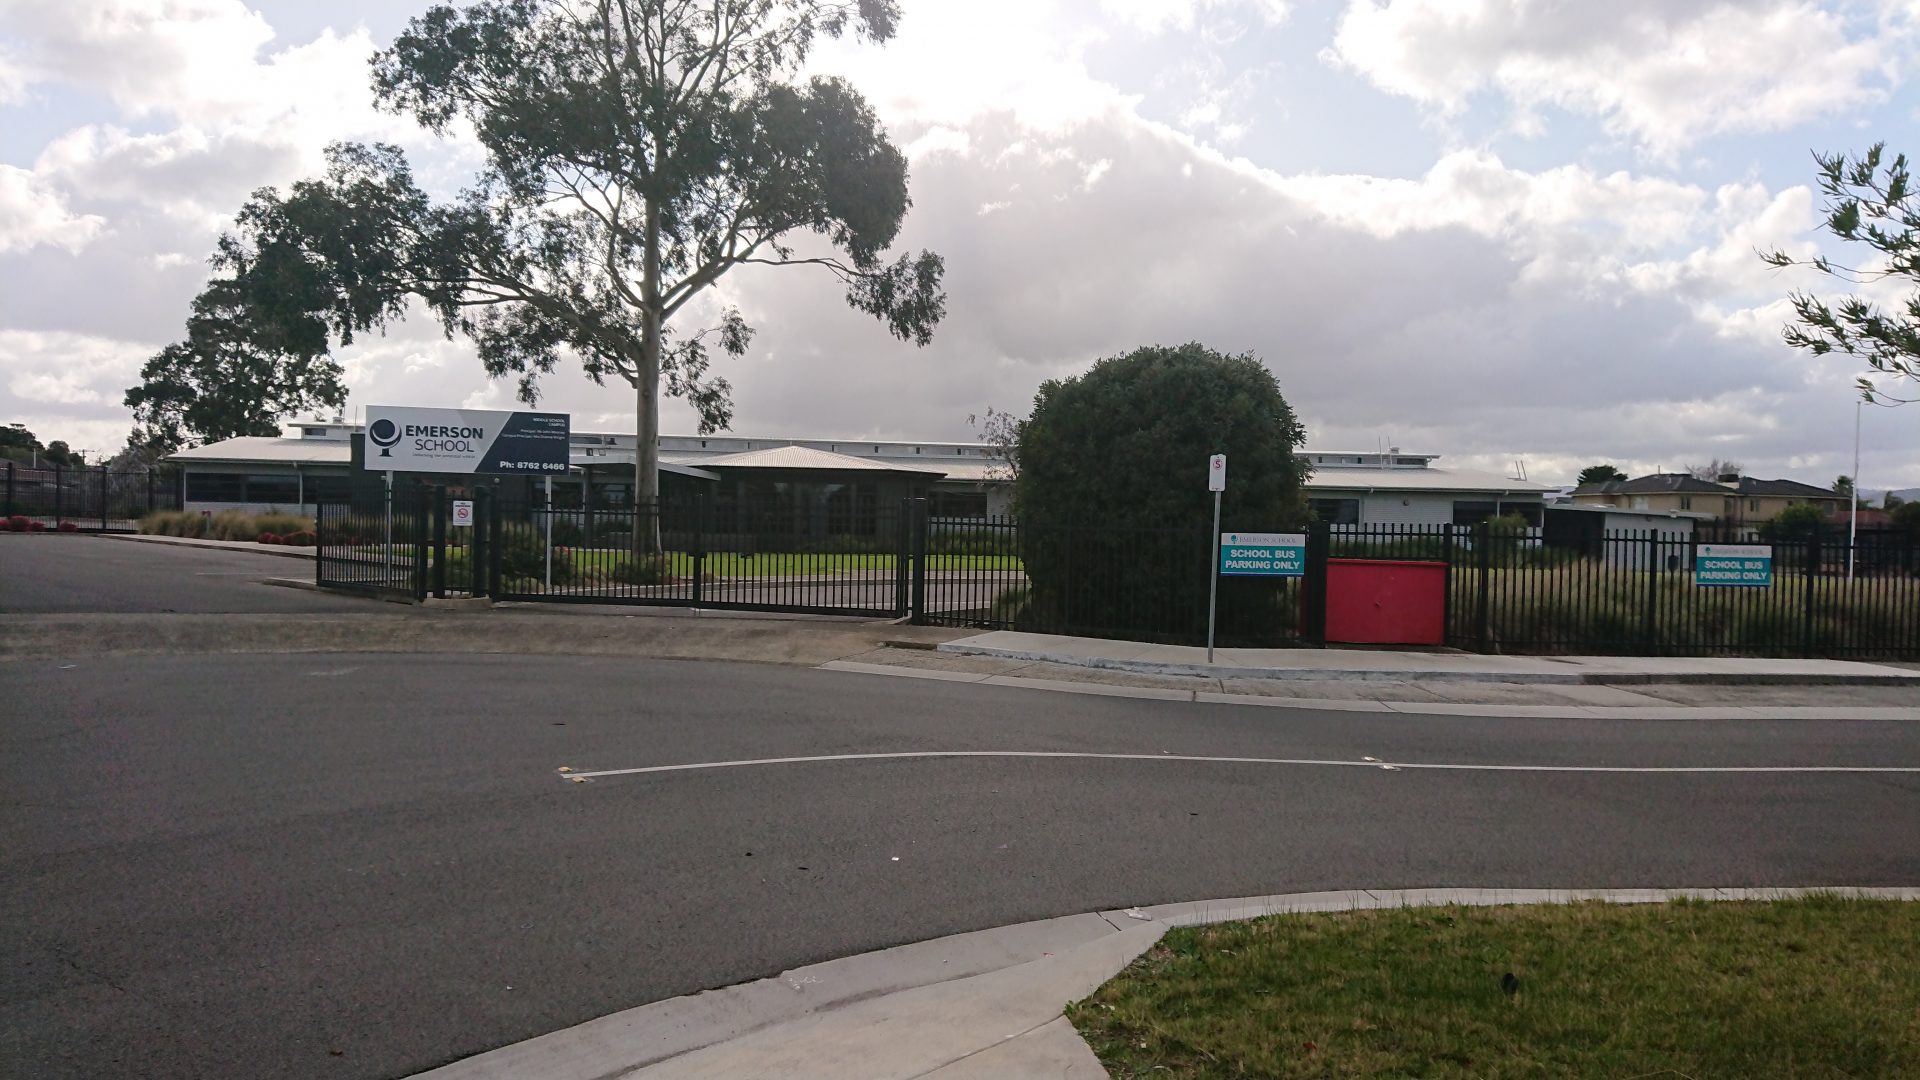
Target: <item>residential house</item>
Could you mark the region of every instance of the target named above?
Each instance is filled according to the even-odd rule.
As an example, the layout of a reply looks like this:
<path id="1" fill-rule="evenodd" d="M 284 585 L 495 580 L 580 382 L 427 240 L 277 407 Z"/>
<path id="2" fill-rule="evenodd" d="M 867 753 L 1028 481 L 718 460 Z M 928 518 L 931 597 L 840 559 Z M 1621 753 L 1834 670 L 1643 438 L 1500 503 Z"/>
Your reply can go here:
<path id="1" fill-rule="evenodd" d="M 1633 511 L 1686 512 L 1711 515 L 1712 520 L 1731 528 L 1757 527 L 1791 506 L 1814 505 L 1824 513 L 1845 510 L 1848 496 L 1793 480 L 1727 476 L 1711 482 L 1683 473 L 1659 473 L 1626 480 L 1583 485 L 1574 490 L 1571 501 L 1577 505 L 1601 506 Z"/>

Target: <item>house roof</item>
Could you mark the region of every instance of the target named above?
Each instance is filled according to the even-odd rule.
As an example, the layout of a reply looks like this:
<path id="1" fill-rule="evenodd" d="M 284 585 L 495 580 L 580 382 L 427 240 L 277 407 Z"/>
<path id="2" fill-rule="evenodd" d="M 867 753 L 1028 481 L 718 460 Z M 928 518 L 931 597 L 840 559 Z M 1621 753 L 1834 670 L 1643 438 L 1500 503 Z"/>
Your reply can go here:
<path id="1" fill-rule="evenodd" d="M 1825 489 L 1791 480 L 1741 477 L 1737 486 L 1717 483 L 1681 473 L 1660 473 L 1624 480 L 1581 485 L 1573 492 L 1576 496 L 1585 495 L 1708 494 L 1713 495 L 1766 496 L 1811 499 L 1834 499 L 1844 501 L 1846 497 Z"/>
<path id="2" fill-rule="evenodd" d="M 763 469 L 854 471 L 919 474 L 938 477 L 948 475 L 945 468 L 926 468 L 893 463 L 794 445 L 706 457 L 697 461 L 700 467 L 710 469 L 742 468 Z"/>
<path id="3" fill-rule="evenodd" d="M 1310 491 L 1337 490 L 1375 490 L 1450 491 L 1544 496 L 1552 487 L 1544 484 L 1507 478 L 1495 473 L 1429 466 L 1424 468 L 1366 468 L 1350 467 L 1317 469 L 1304 486 Z"/>

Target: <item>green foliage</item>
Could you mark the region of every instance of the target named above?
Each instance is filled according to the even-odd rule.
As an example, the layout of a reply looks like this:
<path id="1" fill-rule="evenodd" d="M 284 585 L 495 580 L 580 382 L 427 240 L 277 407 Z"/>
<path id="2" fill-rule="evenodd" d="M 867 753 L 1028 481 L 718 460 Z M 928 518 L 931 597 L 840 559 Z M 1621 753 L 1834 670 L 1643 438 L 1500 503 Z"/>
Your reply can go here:
<path id="1" fill-rule="evenodd" d="M 1627 480 L 1627 475 L 1612 464 L 1596 464 L 1581 470 L 1576 482 L 1581 486 Z"/>
<path id="2" fill-rule="evenodd" d="M 140 531 L 146 534 L 229 541 L 254 542 L 263 534 L 270 533 L 279 536 L 311 534 L 316 526 L 312 519 L 285 513 L 258 514 L 241 511 L 223 511 L 209 515 L 188 511 L 159 511 L 147 515 L 140 521 Z"/>
<path id="3" fill-rule="evenodd" d="M 0 450 L 22 450 L 30 452 L 40 451 L 44 448 L 33 432 L 20 423 L 12 423 L 0 427 Z"/>
<path id="4" fill-rule="evenodd" d="M 64 467 L 83 464 L 81 456 L 70 449 L 67 443 L 61 440 L 56 440 L 46 445 L 39 458 L 45 463 Z"/>
<path id="5" fill-rule="evenodd" d="M 671 562 L 668 556 L 660 553 L 635 557 L 623 557 L 613 562 L 607 572 L 608 579 L 616 583 L 638 586 L 654 586 L 667 583 L 671 575 Z"/>
<path id="6" fill-rule="evenodd" d="M 1762 538 L 1770 541 L 1794 539 L 1804 539 L 1817 531 L 1825 523 L 1826 515 L 1822 509 L 1812 504 L 1801 504 L 1787 507 L 1761 526 Z"/>
<path id="7" fill-rule="evenodd" d="M 1839 475 L 1834 482 L 1831 488 L 1835 493 L 1846 496 L 1852 496 L 1854 492 L 1854 479 L 1846 475 Z"/>
<path id="8" fill-rule="evenodd" d="M 1902 153 L 1886 161 L 1884 143 L 1875 143 L 1863 157 L 1815 154 L 1818 185 L 1826 198 L 1827 230 L 1838 239 L 1865 249 L 1851 267 L 1820 255 L 1798 260 L 1781 249 L 1763 253 L 1763 260 L 1776 267 L 1807 267 L 1852 286 L 1892 281 L 1920 287 L 1920 203 L 1915 200 L 1908 158 Z M 1863 376 L 1856 382 L 1866 400 L 1889 404 L 1917 400 L 1895 394 L 1873 380 L 1876 375 L 1894 381 L 1920 382 L 1920 288 L 1916 287 L 1890 309 L 1858 295 L 1848 295 L 1830 303 L 1808 292 L 1794 291 L 1790 297 L 1798 322 L 1783 329 L 1784 341 L 1817 357 L 1838 351 L 1863 360 L 1874 376 Z"/>
<path id="9" fill-rule="evenodd" d="M 1888 498 L 1888 512 L 1894 523 L 1916 533 L 1920 533 L 1920 501 L 1908 502 Z"/>
<path id="10" fill-rule="evenodd" d="M 1271 372 L 1251 354 L 1226 356 L 1196 343 L 1175 347 L 1147 347 L 1098 362 L 1083 375 L 1042 384 L 1022 431 L 1015 502 L 1022 529 L 1022 555 L 1032 583 L 1031 611 L 1061 613 L 1061 620 L 1086 632 L 1188 639 L 1204 633 L 1212 503 L 1205 481 L 1208 455 L 1225 452 L 1230 462 L 1221 528 L 1228 530 L 1281 531 L 1301 526 L 1307 516 L 1301 492 L 1308 466 L 1294 454 L 1305 434 Z M 1272 583 L 1230 578 L 1220 583 L 1220 624 L 1225 634 L 1273 634 Z"/>

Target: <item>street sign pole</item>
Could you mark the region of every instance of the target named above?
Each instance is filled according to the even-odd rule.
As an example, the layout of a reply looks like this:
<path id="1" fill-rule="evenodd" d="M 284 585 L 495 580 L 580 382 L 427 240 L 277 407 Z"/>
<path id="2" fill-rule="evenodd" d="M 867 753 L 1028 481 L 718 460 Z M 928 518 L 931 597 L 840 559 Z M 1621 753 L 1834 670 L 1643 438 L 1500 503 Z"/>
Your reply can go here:
<path id="1" fill-rule="evenodd" d="M 1220 561 L 1220 534 L 1221 500 L 1226 480 L 1226 458 L 1224 454 L 1212 455 L 1209 460 L 1208 479 L 1209 490 L 1213 493 L 1213 513 L 1207 636 L 1207 662 L 1210 666 L 1214 662 L 1217 595 Z"/>
<path id="2" fill-rule="evenodd" d="M 1216 490 L 1213 494 L 1213 508 L 1211 576 L 1210 580 L 1208 618 L 1207 657 L 1208 665 L 1214 662 L 1215 629 L 1220 555 L 1220 522 L 1222 493 Z"/>

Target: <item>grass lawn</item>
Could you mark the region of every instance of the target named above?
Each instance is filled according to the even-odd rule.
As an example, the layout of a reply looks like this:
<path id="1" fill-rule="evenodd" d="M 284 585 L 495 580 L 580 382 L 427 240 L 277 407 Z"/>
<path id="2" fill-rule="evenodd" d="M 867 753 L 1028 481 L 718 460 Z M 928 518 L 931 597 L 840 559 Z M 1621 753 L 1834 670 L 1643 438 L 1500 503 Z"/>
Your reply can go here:
<path id="1" fill-rule="evenodd" d="M 765 553 L 752 556 L 729 552 L 709 552 L 702 572 L 717 578 L 800 576 L 894 570 L 895 556 L 888 554 Z M 1017 555 L 928 555 L 927 567 L 932 571 L 974 570 L 1020 572 L 1024 566 Z M 575 566 L 583 570 L 608 567 L 631 554 L 626 550 L 569 548 Z M 672 577 L 691 577 L 695 560 L 687 552 L 670 552 Z"/>
<path id="2" fill-rule="evenodd" d="M 1067 1014 L 1115 1078 L 1180 1077 L 1665 1078 L 1669 1080 L 1743 1080 L 1764 1077 L 1920 1077 L 1920 903 L 1820 897 L 1773 902 L 1431 908 L 1292 915 L 1172 931 L 1151 951 Z"/>

